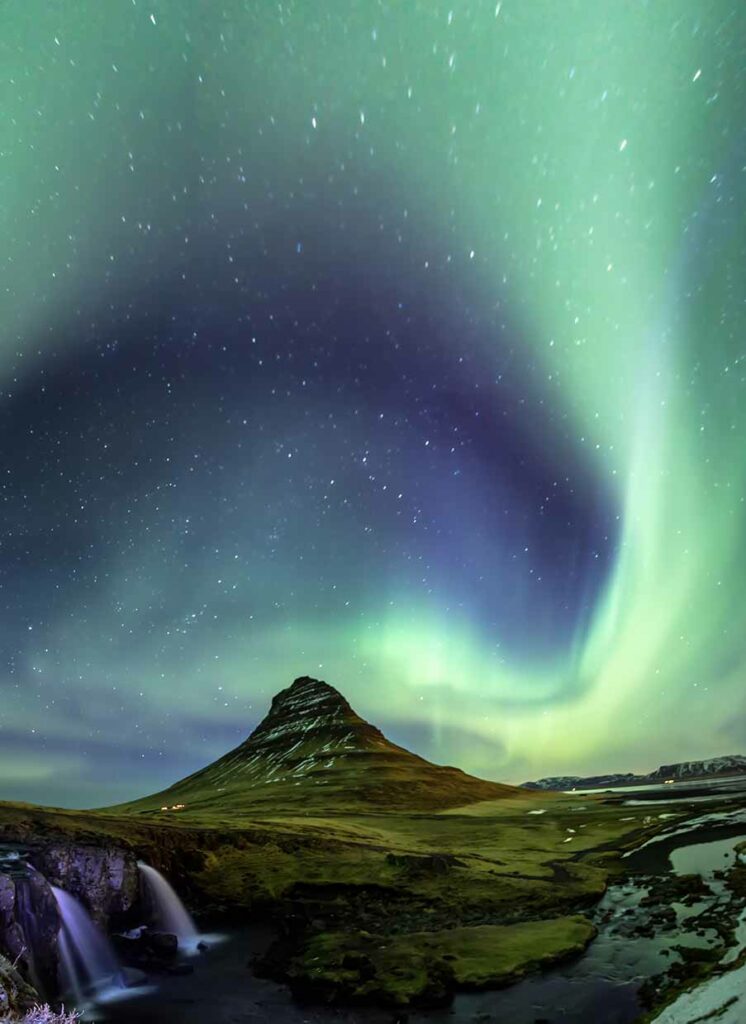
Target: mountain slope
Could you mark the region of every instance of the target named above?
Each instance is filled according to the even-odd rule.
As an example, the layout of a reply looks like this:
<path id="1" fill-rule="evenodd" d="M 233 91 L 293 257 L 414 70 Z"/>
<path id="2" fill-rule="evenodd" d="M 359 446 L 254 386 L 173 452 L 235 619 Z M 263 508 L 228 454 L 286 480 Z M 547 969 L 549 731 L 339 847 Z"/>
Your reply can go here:
<path id="1" fill-rule="evenodd" d="M 738 755 L 728 755 L 704 760 L 690 761 L 668 765 L 663 765 L 649 775 L 650 781 L 659 781 L 674 778 L 677 782 L 689 779 L 701 779 L 746 774 L 746 756 Z"/>
<path id="2" fill-rule="evenodd" d="M 471 777 L 457 768 L 437 766 L 388 741 L 379 730 L 359 717 L 340 693 L 325 682 L 302 676 L 274 697 L 269 713 L 244 743 L 211 764 L 164 791 L 119 808 L 133 811 L 193 814 L 210 810 L 225 815 L 246 810 L 268 812 L 287 807 L 298 813 L 311 808 L 360 809 L 360 805 L 397 810 L 432 810 L 523 794 L 520 789 Z"/>

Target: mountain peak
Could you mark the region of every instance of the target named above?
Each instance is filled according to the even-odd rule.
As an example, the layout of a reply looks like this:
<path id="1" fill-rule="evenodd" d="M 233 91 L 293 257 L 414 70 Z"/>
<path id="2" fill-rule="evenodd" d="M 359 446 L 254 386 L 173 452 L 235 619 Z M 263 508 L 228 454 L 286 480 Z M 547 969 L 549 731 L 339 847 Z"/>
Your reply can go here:
<path id="1" fill-rule="evenodd" d="M 307 676 L 296 678 L 291 685 L 275 695 L 267 715 L 243 744 L 243 748 L 265 749 L 270 746 L 281 752 L 317 741 L 323 752 L 327 754 L 338 748 L 351 749 L 379 740 L 385 742 L 381 733 L 358 716 L 340 692 L 324 681 Z"/>
<path id="2" fill-rule="evenodd" d="M 330 685 L 323 680 L 305 675 L 296 678 L 290 686 L 277 694 L 275 699 L 290 691 L 296 691 L 300 689 L 312 689 L 317 690 L 324 689 L 334 692 L 340 699 L 344 699 L 341 694 Z"/>
<path id="3" fill-rule="evenodd" d="M 435 765 L 389 741 L 380 730 L 357 715 L 341 693 L 324 681 L 303 675 L 275 695 L 267 715 L 244 742 L 212 764 L 154 797 L 135 803 L 137 809 L 186 810 L 196 811 L 219 807 L 222 814 L 246 809 L 274 811 L 281 807 L 300 808 L 307 814 L 309 806 L 336 808 L 378 805 L 390 808 L 437 809 L 519 794 L 520 790 L 472 777 L 455 768 Z"/>
<path id="4" fill-rule="evenodd" d="M 322 706 L 328 710 L 336 707 L 351 711 L 350 705 L 339 691 L 324 681 L 308 676 L 302 676 L 295 679 L 290 686 L 278 692 L 272 700 L 268 717 L 281 713 L 299 715 L 307 714 Z"/>

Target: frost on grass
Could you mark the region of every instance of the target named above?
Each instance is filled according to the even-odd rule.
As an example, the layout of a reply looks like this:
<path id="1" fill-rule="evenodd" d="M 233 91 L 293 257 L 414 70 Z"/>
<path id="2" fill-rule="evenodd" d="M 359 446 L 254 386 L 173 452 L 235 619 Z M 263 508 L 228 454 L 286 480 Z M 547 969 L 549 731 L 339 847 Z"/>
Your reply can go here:
<path id="1" fill-rule="evenodd" d="M 63 1010 L 59 1012 L 52 1010 L 47 1004 L 36 1006 L 26 1012 L 24 1016 L 20 1018 L 14 1018 L 20 1024 L 78 1024 L 80 1018 L 76 1011 L 69 1011 Z M 6 1017 L 0 1019 L 0 1024 L 10 1024 L 12 1018 Z"/>
<path id="2" fill-rule="evenodd" d="M 717 1021 L 717 1024 L 744 1024 L 744 996 L 746 992 L 746 965 L 740 968 L 712 978 L 695 988 L 685 992 L 654 1018 L 655 1024 L 695 1024 L 699 1021 Z"/>

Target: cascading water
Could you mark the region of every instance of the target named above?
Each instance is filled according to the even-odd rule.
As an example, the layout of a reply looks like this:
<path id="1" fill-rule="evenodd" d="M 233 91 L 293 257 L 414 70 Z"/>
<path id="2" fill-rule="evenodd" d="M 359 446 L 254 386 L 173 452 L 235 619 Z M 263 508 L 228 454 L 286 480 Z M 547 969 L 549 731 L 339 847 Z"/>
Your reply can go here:
<path id="1" fill-rule="evenodd" d="M 45 988 L 36 963 L 36 951 L 42 944 L 43 940 L 40 934 L 40 922 L 34 908 L 29 879 L 27 875 L 17 872 L 14 877 L 16 909 L 17 919 L 22 931 L 25 942 L 24 956 L 32 982 L 39 992 Z"/>
<path id="2" fill-rule="evenodd" d="M 169 882 L 157 870 L 143 862 L 137 862 L 153 911 L 154 923 L 160 930 L 175 934 L 183 947 L 197 942 L 199 934 L 193 920 Z"/>
<path id="3" fill-rule="evenodd" d="M 123 983 L 122 969 L 115 952 L 108 939 L 91 919 L 83 907 L 73 896 L 61 889 L 50 886 L 57 902 L 62 923 L 59 935 L 59 947 L 65 985 L 79 1003 L 85 995 L 95 995 L 110 986 L 121 987 Z"/>

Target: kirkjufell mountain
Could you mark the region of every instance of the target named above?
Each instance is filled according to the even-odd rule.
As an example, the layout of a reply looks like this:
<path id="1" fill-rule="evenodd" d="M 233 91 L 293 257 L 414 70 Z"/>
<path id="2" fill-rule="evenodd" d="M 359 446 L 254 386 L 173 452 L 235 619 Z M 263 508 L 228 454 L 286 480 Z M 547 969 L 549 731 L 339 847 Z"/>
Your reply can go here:
<path id="1" fill-rule="evenodd" d="M 479 779 L 456 768 L 436 765 L 387 740 L 380 730 L 357 715 L 344 697 L 326 682 L 302 676 L 274 697 L 269 713 L 245 741 L 218 760 L 163 791 L 123 806 L 129 811 L 200 813 L 213 810 L 222 815 L 249 810 L 267 813 L 279 807 L 342 809 L 364 805 L 392 810 L 437 810 L 488 800 L 526 794 L 517 788 Z"/>

